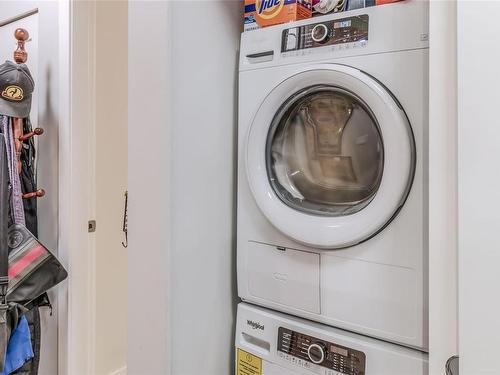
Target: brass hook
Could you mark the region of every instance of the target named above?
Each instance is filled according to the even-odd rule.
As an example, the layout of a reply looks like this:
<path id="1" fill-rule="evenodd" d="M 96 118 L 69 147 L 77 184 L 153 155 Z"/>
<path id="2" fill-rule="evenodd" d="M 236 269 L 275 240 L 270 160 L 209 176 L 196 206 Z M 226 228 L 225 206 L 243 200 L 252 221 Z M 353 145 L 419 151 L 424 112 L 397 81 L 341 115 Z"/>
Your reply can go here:
<path id="1" fill-rule="evenodd" d="M 19 137 L 19 141 L 22 142 L 23 142 L 33 137 L 34 136 L 38 136 L 43 134 L 44 133 L 44 129 L 40 128 L 35 128 L 34 130 L 28 133 L 24 134 Z"/>
<path id="2" fill-rule="evenodd" d="M 37 191 L 26 193 L 22 195 L 22 198 L 25 199 L 29 199 L 37 197 L 37 198 L 45 196 L 46 193 L 44 189 L 38 189 Z"/>

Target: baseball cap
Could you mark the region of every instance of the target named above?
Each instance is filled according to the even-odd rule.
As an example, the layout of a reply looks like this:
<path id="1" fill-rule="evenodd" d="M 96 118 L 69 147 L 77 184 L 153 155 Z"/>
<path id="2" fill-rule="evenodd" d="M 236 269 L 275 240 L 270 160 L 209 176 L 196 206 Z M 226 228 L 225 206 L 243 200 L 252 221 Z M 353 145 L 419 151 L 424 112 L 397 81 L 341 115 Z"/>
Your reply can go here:
<path id="1" fill-rule="evenodd" d="M 13 117 L 24 118 L 28 117 L 31 109 L 32 94 L 34 89 L 34 81 L 28 68 L 25 64 L 17 64 L 7 60 L 5 63 L 0 65 L 0 114 Z"/>

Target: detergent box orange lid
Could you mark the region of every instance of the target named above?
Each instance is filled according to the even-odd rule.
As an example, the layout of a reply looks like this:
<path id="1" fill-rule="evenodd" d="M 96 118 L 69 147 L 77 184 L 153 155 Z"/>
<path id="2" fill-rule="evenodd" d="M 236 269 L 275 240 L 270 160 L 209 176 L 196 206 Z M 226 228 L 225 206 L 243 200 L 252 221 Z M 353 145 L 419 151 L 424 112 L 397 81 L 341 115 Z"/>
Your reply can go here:
<path id="1" fill-rule="evenodd" d="M 246 31 L 288 22 L 305 19 L 312 17 L 312 0 L 245 0 L 245 10 L 244 14 L 245 18 L 244 25 L 244 30 Z"/>

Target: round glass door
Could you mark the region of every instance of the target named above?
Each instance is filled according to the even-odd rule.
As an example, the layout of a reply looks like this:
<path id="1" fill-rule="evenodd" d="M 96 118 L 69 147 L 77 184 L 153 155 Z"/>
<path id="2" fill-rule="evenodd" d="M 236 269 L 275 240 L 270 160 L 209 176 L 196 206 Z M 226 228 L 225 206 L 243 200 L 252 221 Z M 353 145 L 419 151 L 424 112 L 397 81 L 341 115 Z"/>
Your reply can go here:
<path id="1" fill-rule="evenodd" d="M 296 72 L 276 85 L 263 100 L 252 118 L 247 134 L 245 162 L 248 184 L 257 206 L 270 223 L 286 236 L 298 242 L 315 248 L 334 249 L 349 247 L 369 239 L 388 225 L 396 216 L 409 194 L 415 170 L 415 145 L 410 124 L 402 107 L 392 94 L 376 80 L 358 69 L 339 64 L 319 64 Z"/>
<path id="2" fill-rule="evenodd" d="M 281 200 L 290 207 L 303 212 L 316 215 L 339 216 L 352 214 L 361 210 L 369 204 L 377 192 L 382 178 L 384 161 L 384 149 L 379 127 L 375 116 L 363 101 L 353 93 L 334 86 L 318 85 L 303 89 L 285 102 L 274 118 L 271 124 L 266 147 L 266 163 L 270 183 L 274 191 Z"/>

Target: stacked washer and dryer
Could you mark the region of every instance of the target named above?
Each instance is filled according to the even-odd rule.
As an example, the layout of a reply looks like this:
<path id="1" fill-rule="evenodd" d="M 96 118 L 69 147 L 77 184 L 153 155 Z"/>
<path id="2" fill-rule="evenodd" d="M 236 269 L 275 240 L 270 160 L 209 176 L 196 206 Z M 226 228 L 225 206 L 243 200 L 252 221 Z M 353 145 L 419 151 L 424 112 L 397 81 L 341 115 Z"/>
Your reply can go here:
<path id="1" fill-rule="evenodd" d="M 428 325 L 427 238 L 428 212 L 428 3 L 424 1 L 403 1 L 398 3 L 345 12 L 243 33 L 241 41 L 239 84 L 239 141 L 237 264 L 238 292 L 243 302 L 238 305 L 236 341 L 238 375 L 256 374 L 271 375 L 301 374 L 427 375 Z"/>

